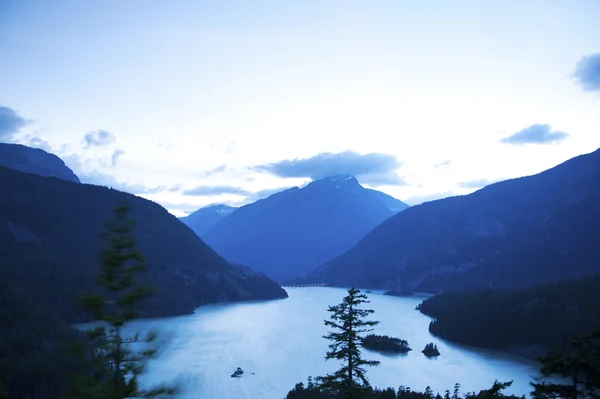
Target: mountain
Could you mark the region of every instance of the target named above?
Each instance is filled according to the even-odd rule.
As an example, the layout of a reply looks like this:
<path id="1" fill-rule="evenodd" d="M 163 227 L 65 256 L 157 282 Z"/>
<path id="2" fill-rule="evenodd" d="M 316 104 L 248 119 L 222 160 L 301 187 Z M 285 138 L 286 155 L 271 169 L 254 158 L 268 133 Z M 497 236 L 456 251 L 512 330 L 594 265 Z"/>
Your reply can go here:
<path id="1" fill-rule="evenodd" d="M 372 189 L 367 189 L 368 192 L 376 198 L 383 204 L 388 208 L 395 213 L 400 212 L 408 208 L 410 206 L 405 203 L 383 192 Z"/>
<path id="2" fill-rule="evenodd" d="M 307 281 L 346 285 L 355 284 L 365 287 L 375 287 L 401 291 L 425 290 L 430 291 L 468 289 L 488 287 L 497 288 L 520 287 L 550 281 L 582 277 L 600 272 L 600 253 L 597 249 L 600 241 L 600 149 L 590 154 L 579 156 L 539 174 L 495 183 L 469 195 L 447 198 L 414 206 L 385 221 L 344 254 L 328 262 L 306 277 Z"/>
<path id="3" fill-rule="evenodd" d="M 62 320 L 73 322 L 85 319 L 74 305 L 75 293 L 93 287 L 99 264 L 99 249 L 105 245 L 101 235 L 107 221 L 113 218 L 113 207 L 126 200 L 132 208 L 131 217 L 138 222 L 133 232 L 139 249 L 146 257 L 148 268 L 146 275 L 147 281 L 157 292 L 145 305 L 141 312 L 143 317 L 188 314 L 201 304 L 228 301 L 280 298 L 288 296 L 285 291 L 267 278 L 247 268 L 230 264 L 199 239 L 191 230 L 159 205 L 145 199 L 104 187 L 81 184 L 24 173 L 0 167 L 0 242 L 0 278 L 9 279 L 41 306 L 55 311 Z"/>
<path id="4" fill-rule="evenodd" d="M 64 161 L 57 156 L 41 149 L 28 147 L 23 145 L 17 144 L 0 143 L 0 165 L 5 167 L 23 172 L 36 174 L 41 176 L 52 177 L 79 183 L 80 181 L 73 171 L 65 165 Z"/>
<path id="5" fill-rule="evenodd" d="M 192 229 L 199 237 L 203 237 L 209 230 L 221 220 L 233 212 L 237 208 L 221 204 L 214 204 L 201 208 L 187 216 L 178 218 L 184 223 Z"/>
<path id="6" fill-rule="evenodd" d="M 295 187 L 275 194 L 267 198 L 239 208 L 217 223 L 204 237 L 207 243 L 220 254 L 230 261 L 247 265 L 263 272 L 274 279 L 281 281 L 300 275 L 347 250 L 371 229 L 395 213 L 385 205 L 383 200 L 398 208 L 398 203 L 392 201 L 383 194 L 379 195 L 361 186 L 353 176 L 339 176 L 314 181 L 302 188 Z"/>

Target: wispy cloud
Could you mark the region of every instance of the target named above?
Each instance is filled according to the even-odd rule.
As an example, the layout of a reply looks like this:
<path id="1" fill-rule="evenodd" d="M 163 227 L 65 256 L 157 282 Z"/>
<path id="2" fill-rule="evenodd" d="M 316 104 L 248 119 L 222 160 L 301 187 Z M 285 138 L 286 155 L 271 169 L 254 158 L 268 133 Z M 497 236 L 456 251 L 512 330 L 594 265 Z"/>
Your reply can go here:
<path id="1" fill-rule="evenodd" d="M 96 130 L 87 133 L 84 135 L 83 140 L 86 148 L 94 146 L 105 146 L 114 143 L 115 139 L 114 135 L 110 132 L 103 130 Z"/>
<path id="2" fill-rule="evenodd" d="M 210 170 L 204 172 L 205 177 L 206 176 L 210 176 L 216 174 L 222 173 L 228 170 L 228 169 L 227 165 L 224 164 Z"/>
<path id="3" fill-rule="evenodd" d="M 451 163 L 451 161 L 449 160 L 445 160 L 447 161 L 444 161 L 434 165 L 435 168 L 443 167 L 445 166 L 449 166 Z"/>
<path id="4" fill-rule="evenodd" d="M 573 75 L 577 81 L 585 91 L 600 91 L 600 53 L 593 54 L 583 57 L 578 63 L 575 71 Z"/>
<path id="5" fill-rule="evenodd" d="M 517 145 L 528 144 L 546 144 L 559 142 L 569 137 L 567 133 L 560 131 L 552 130 L 551 126 L 547 124 L 535 124 L 526 128 L 500 140 L 501 143 Z"/>
<path id="6" fill-rule="evenodd" d="M 247 196 L 251 194 L 250 192 L 246 190 L 239 187 L 230 186 L 226 185 L 220 185 L 216 186 L 199 186 L 194 188 L 182 190 L 182 195 L 193 196 L 216 196 L 224 194 L 230 194 L 243 196 Z"/>
<path id="7" fill-rule="evenodd" d="M 84 172 L 80 172 L 78 176 L 83 183 L 99 185 L 138 195 L 145 194 L 156 194 L 166 192 L 177 192 L 180 188 L 179 184 L 170 186 L 165 185 L 153 186 L 146 186 L 141 184 L 122 182 L 116 176 L 95 170 Z"/>
<path id="8" fill-rule="evenodd" d="M 345 175 L 354 175 L 363 183 L 373 185 L 400 185 L 405 184 L 404 180 L 396 174 L 396 170 L 402 165 L 395 156 L 378 153 L 361 154 L 351 151 L 347 151 L 339 153 L 324 152 L 308 158 L 285 160 L 268 164 L 253 166 L 254 170 L 267 172 L 283 178 L 310 178 L 315 180 L 330 176 Z"/>

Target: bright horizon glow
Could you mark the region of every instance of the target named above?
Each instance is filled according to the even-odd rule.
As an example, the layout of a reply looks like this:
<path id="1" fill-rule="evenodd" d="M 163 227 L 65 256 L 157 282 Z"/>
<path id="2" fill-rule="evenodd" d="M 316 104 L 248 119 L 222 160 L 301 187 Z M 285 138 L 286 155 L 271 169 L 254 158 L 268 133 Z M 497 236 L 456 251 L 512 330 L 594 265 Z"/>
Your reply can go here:
<path id="1" fill-rule="evenodd" d="M 257 167 L 289 160 L 311 158 L 323 153 L 382 154 L 395 157 L 399 165 L 380 166 L 387 179 L 357 178 L 368 187 L 379 189 L 410 204 L 445 196 L 470 193 L 487 182 L 533 174 L 600 147 L 600 69 L 590 61 L 585 76 L 574 77 L 581 59 L 600 53 L 599 3 L 594 0 L 419 1 L 272 1 L 168 2 L 134 0 L 101 2 L 10 0 L 0 3 L 0 105 L 12 109 L 27 123 L 10 125 L 0 118 L 0 139 L 43 147 L 60 156 L 84 182 L 109 185 L 152 199 L 179 216 L 211 203 L 243 203 L 282 188 L 305 184 L 310 176 L 282 178 Z M 204 195 L 184 195 L 197 189 Z M 355 162 L 367 162 L 358 155 Z"/>

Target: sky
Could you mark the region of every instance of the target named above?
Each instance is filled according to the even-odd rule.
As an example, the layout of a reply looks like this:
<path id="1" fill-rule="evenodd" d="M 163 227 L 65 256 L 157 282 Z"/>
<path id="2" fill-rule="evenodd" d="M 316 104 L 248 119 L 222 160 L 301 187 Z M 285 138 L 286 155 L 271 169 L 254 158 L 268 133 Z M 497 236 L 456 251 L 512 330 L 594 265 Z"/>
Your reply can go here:
<path id="1" fill-rule="evenodd" d="M 106 0 L 101 2 L 73 0 L 0 0 L 0 140 L 40 147 L 61 157 L 84 182 L 106 185 L 156 201 L 178 217 L 211 203 L 245 204 L 280 190 L 331 175 L 352 174 L 365 186 L 384 191 L 412 205 L 438 198 L 472 192 L 492 182 L 537 173 L 578 155 L 600 148 L 600 0 L 421 0 L 344 0 L 263 1 L 231 0 L 209 1 Z"/>

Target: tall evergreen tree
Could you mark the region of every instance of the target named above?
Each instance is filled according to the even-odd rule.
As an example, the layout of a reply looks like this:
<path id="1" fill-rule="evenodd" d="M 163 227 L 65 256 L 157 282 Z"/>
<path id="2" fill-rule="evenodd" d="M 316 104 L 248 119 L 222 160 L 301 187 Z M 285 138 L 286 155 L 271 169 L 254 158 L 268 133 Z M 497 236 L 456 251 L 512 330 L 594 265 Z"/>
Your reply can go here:
<path id="1" fill-rule="evenodd" d="M 97 280 L 101 292 L 84 294 L 83 301 L 84 309 L 91 313 L 103 325 L 87 332 L 94 344 L 98 372 L 93 375 L 82 376 L 73 387 L 87 397 L 97 397 L 118 399 L 135 396 L 147 397 L 173 393 L 173 389 L 165 387 L 143 390 L 138 388 L 137 377 L 142 371 L 145 362 L 154 355 L 155 350 L 143 344 L 153 341 L 157 334 L 150 333 L 143 341 L 138 335 L 126 338 L 123 334 L 123 327 L 137 315 L 136 305 L 150 294 L 151 290 L 135 281 L 136 274 L 142 273 L 146 267 L 144 257 L 137 249 L 132 233 L 135 223 L 129 216 L 130 208 L 126 203 L 114 207 L 114 220 L 106 222 L 106 230 L 103 235 L 107 242 L 107 247 L 100 250 L 100 270 Z M 138 351 L 131 348 L 132 343 L 142 343 L 146 348 Z"/>
<path id="2" fill-rule="evenodd" d="M 362 359 L 360 347 L 363 339 L 361 334 L 372 331 L 372 327 L 380 322 L 365 320 L 366 317 L 374 312 L 373 310 L 360 308 L 361 304 L 369 303 L 366 296 L 353 286 L 340 304 L 327 308 L 331 315 L 329 320 L 325 320 L 325 325 L 334 329 L 323 337 L 333 342 L 329 346 L 330 350 L 326 355 L 326 360 L 335 359 L 342 361 L 342 367 L 337 371 L 324 377 L 316 377 L 322 390 L 329 392 L 340 394 L 347 398 L 357 398 L 362 396 L 370 390 L 370 385 L 365 375 L 365 366 L 377 366 L 379 362 Z"/>
<path id="3" fill-rule="evenodd" d="M 534 388 L 532 395 L 535 399 L 565 398 L 570 399 L 589 398 L 600 399 L 600 330 L 597 330 L 588 335 L 574 339 L 572 350 L 566 353 L 551 353 L 540 359 L 542 365 L 538 381 L 531 384 Z M 568 379 L 568 383 L 560 383 L 557 378 Z"/>

